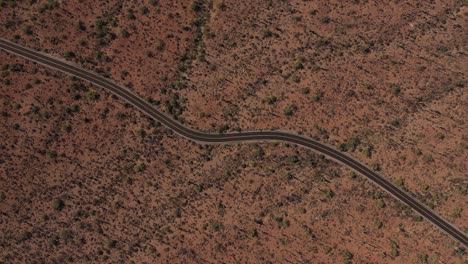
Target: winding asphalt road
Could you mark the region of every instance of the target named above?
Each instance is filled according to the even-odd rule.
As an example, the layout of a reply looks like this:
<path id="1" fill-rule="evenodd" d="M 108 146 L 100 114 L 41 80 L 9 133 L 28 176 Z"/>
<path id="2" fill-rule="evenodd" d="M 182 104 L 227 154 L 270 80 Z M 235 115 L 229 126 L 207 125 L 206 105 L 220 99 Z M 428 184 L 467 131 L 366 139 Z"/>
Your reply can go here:
<path id="1" fill-rule="evenodd" d="M 97 74 L 83 69 L 70 63 L 37 51 L 27 48 L 4 39 L 0 37 L 0 48 L 8 52 L 79 78 L 92 83 L 105 89 L 127 101 L 151 117 L 183 137 L 199 142 L 220 144 L 261 141 L 280 141 L 296 144 L 310 149 L 321 154 L 325 155 L 334 160 L 349 167 L 358 173 L 364 176 L 382 188 L 396 198 L 414 210 L 436 226 L 461 243 L 466 247 L 468 246 L 468 240 L 466 235 L 406 192 L 399 188 L 388 180 L 346 154 L 339 151 L 334 148 L 307 137 L 288 132 L 278 131 L 264 131 L 218 134 L 211 134 L 200 132 L 184 126 L 159 110 L 155 108 L 149 103 L 126 88 L 118 85 L 111 81 Z"/>

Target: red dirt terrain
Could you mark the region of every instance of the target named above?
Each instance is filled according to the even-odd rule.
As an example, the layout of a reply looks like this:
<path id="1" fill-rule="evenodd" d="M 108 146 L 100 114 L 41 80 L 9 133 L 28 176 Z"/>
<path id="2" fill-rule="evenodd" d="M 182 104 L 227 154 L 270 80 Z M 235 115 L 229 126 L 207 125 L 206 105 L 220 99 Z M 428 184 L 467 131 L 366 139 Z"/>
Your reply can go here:
<path id="1" fill-rule="evenodd" d="M 461 229 L 467 231 L 467 158 L 468 134 L 466 123 L 466 29 L 468 8 L 463 1 L 408 1 L 380 2 L 362 1 L 102 1 L 0 1 L 0 36 L 73 62 L 103 74 L 128 87 L 187 125 L 205 131 L 218 132 L 280 128 L 311 136 L 347 152 L 395 182 Z M 466 253 L 457 243 L 380 189 L 346 168 L 304 149 L 284 144 L 199 145 L 177 136 L 119 99 L 91 85 L 1 51 L 0 56 L 0 263 L 338 263 L 467 263 Z"/>

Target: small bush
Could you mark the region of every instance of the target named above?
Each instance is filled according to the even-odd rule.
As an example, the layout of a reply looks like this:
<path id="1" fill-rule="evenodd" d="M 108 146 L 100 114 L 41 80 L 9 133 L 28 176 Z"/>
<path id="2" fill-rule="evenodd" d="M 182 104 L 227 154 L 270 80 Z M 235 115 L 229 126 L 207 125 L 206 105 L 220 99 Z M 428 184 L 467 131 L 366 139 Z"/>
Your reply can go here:
<path id="1" fill-rule="evenodd" d="M 390 241 L 390 255 L 394 258 L 398 256 L 399 256 L 399 247 L 394 241 Z"/>
<path id="2" fill-rule="evenodd" d="M 139 162 L 135 164 L 133 168 L 134 172 L 141 172 L 145 170 L 146 169 L 146 165 L 143 163 L 141 162 Z"/>
<path id="3" fill-rule="evenodd" d="M 264 40 L 265 38 L 269 38 L 273 36 L 273 32 L 267 29 L 264 29 L 263 32 L 263 36 Z"/>
<path id="4" fill-rule="evenodd" d="M 294 104 L 290 104 L 288 105 L 284 108 L 283 113 L 287 116 L 291 116 L 296 112 L 297 108 L 298 107 Z"/>
<path id="5" fill-rule="evenodd" d="M 429 256 L 427 254 L 423 253 L 419 253 L 417 256 L 419 263 L 426 264 L 424 263 L 428 263 L 429 259 Z"/>
<path id="6" fill-rule="evenodd" d="M 380 171 L 381 169 L 381 167 L 379 163 L 373 163 L 371 166 L 372 170 L 376 171 Z"/>
<path id="7" fill-rule="evenodd" d="M 445 137 L 445 135 L 443 133 L 439 132 L 437 134 L 436 132 L 436 137 L 439 139 L 444 139 Z"/>
<path id="8" fill-rule="evenodd" d="M 364 155 L 368 158 L 370 158 L 372 155 L 372 147 L 370 146 L 365 147 L 363 150 L 362 149 Z"/>
<path id="9" fill-rule="evenodd" d="M 427 163 L 433 162 L 433 158 L 431 154 L 425 154 L 423 158 L 423 160 Z"/>
<path id="10" fill-rule="evenodd" d="M 335 194 L 331 189 L 328 189 L 324 191 L 323 192 L 327 198 L 332 198 L 336 195 Z"/>
<path id="11" fill-rule="evenodd" d="M 327 24 L 331 21 L 330 17 L 326 16 L 322 18 L 321 21 L 322 23 Z"/>
<path id="12" fill-rule="evenodd" d="M 392 90 L 391 89 L 392 94 L 397 95 L 399 95 L 401 91 L 401 88 L 399 84 L 394 83 L 390 83 L 390 86 Z"/>
<path id="13" fill-rule="evenodd" d="M 461 216 L 462 209 L 463 208 L 459 207 L 457 208 L 452 212 L 450 214 L 451 217 L 456 218 L 460 218 Z"/>
<path id="14" fill-rule="evenodd" d="M 304 69 L 303 60 L 302 58 L 298 58 L 294 63 L 294 68 L 295 70 L 299 70 Z"/>
<path id="15" fill-rule="evenodd" d="M 61 199 L 55 199 L 52 203 L 52 209 L 54 209 L 56 211 L 62 211 L 64 209 L 65 205 L 64 201 Z"/>
<path id="16" fill-rule="evenodd" d="M 264 100 L 263 98 L 263 102 L 268 104 L 271 105 L 277 102 L 277 97 L 275 96 L 270 96 L 266 97 Z"/>
<path id="17" fill-rule="evenodd" d="M 318 91 L 313 95 L 312 100 L 316 102 L 320 100 L 323 96 L 323 92 L 319 91 Z"/>
<path id="18" fill-rule="evenodd" d="M 357 138 L 352 138 L 347 141 L 339 145 L 338 148 L 339 150 L 344 152 L 349 151 L 355 151 L 355 150 L 358 146 L 360 144 L 360 140 Z"/>
<path id="19" fill-rule="evenodd" d="M 30 26 L 25 26 L 24 28 L 23 26 L 22 32 L 27 35 L 31 35 L 33 34 L 32 27 Z"/>
<path id="20" fill-rule="evenodd" d="M 202 10 L 202 5 L 201 1 L 194 1 L 193 3 L 192 1 L 191 7 L 192 11 L 198 12 Z"/>
<path id="21" fill-rule="evenodd" d="M 383 208 L 387 205 L 385 203 L 382 199 L 378 199 L 376 202 L 377 207 L 382 208 Z"/>
<path id="22" fill-rule="evenodd" d="M 157 40 L 156 44 L 156 48 L 158 51 L 162 51 L 164 50 L 166 45 L 164 41 L 162 40 Z"/>
<path id="23" fill-rule="evenodd" d="M 75 57 L 75 53 L 71 51 L 66 51 L 64 55 L 65 58 L 74 58 Z"/>
<path id="24" fill-rule="evenodd" d="M 86 97 L 91 100 L 98 100 L 100 96 L 99 95 L 97 92 L 93 91 L 89 90 L 91 91 L 89 91 L 86 93 Z"/>
<path id="25" fill-rule="evenodd" d="M 374 223 L 375 227 L 378 229 L 382 228 L 383 226 L 383 222 L 381 220 L 377 219 L 376 219 Z"/>
<path id="26" fill-rule="evenodd" d="M 352 263 L 353 255 L 350 251 L 346 250 L 345 249 L 342 253 L 343 257 L 343 263 L 346 264 L 350 264 Z"/>
<path id="27" fill-rule="evenodd" d="M 133 9 L 128 9 L 127 12 L 127 18 L 131 19 L 132 20 L 136 19 L 136 17 Z"/>
<path id="28" fill-rule="evenodd" d="M 153 52 L 147 50 L 146 52 L 145 50 L 145 55 L 150 58 L 154 57 L 154 56 Z"/>
<path id="29" fill-rule="evenodd" d="M 218 8 L 223 11 L 226 9 L 226 6 L 224 2 L 222 2 L 218 4 Z"/>
<path id="30" fill-rule="evenodd" d="M 51 159 L 53 159 L 57 158 L 58 155 L 56 151 L 48 150 L 46 152 L 46 156 Z"/>
<path id="31" fill-rule="evenodd" d="M 122 37 L 125 38 L 129 38 L 130 37 L 130 33 L 125 29 L 122 29 L 121 32 L 120 31 Z"/>
<path id="32" fill-rule="evenodd" d="M 76 26 L 77 28 L 78 29 L 83 31 L 86 30 L 86 27 L 83 21 L 79 21 Z"/>
<path id="33" fill-rule="evenodd" d="M 32 239 L 32 233 L 28 231 L 26 231 L 22 233 L 20 239 L 20 241 L 25 241 L 30 239 L 31 237 Z"/>

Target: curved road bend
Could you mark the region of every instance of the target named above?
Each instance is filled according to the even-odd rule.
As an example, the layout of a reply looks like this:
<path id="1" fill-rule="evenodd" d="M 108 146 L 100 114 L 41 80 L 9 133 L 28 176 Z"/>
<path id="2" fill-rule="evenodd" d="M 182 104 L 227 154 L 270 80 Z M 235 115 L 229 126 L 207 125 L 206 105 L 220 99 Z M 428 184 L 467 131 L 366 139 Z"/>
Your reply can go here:
<path id="1" fill-rule="evenodd" d="M 70 63 L 37 51 L 27 48 L 4 39 L 0 37 L 0 48 L 8 52 L 76 77 L 92 83 L 105 89 L 129 102 L 142 111 L 178 134 L 191 140 L 206 143 L 218 143 L 216 144 L 261 141 L 281 141 L 296 144 L 310 149 L 321 154 L 325 155 L 334 160 L 349 167 L 358 173 L 366 177 L 396 198 L 414 210 L 429 221 L 465 246 L 468 246 L 468 240 L 466 235 L 406 192 L 402 190 L 386 179 L 351 157 L 325 144 L 316 141 L 310 138 L 287 132 L 277 131 L 264 131 L 218 134 L 211 134 L 200 132 L 184 126 L 167 115 L 154 107 L 149 103 L 129 90 L 95 73 L 83 69 Z"/>

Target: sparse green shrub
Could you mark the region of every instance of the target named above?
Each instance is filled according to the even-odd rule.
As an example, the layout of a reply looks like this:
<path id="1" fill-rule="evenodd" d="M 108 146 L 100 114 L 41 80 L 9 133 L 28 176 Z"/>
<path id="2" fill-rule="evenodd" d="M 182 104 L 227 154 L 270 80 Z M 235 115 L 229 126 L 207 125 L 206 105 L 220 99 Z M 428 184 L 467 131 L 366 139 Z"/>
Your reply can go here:
<path id="1" fill-rule="evenodd" d="M 134 10 L 130 8 L 130 9 L 127 10 L 127 18 L 132 19 L 130 20 L 135 20 L 136 18 Z"/>
<path id="2" fill-rule="evenodd" d="M 303 58 L 301 57 L 297 59 L 296 60 L 294 63 L 294 68 L 295 70 L 299 70 L 304 69 L 303 60 Z"/>
<path id="3" fill-rule="evenodd" d="M 254 229 L 248 229 L 247 232 L 248 237 L 255 238 L 253 237 L 258 237 L 258 232 L 256 228 L 252 228 Z"/>
<path id="4" fill-rule="evenodd" d="M 273 32 L 268 29 L 264 29 L 263 32 L 263 36 L 264 40 L 265 38 L 269 38 L 273 36 Z"/>
<path id="5" fill-rule="evenodd" d="M 166 45 L 164 41 L 160 39 L 156 41 L 156 45 L 155 45 L 157 50 L 159 51 L 163 51 L 164 50 Z"/>
<path id="6" fill-rule="evenodd" d="M 322 191 L 324 193 L 327 198 L 332 198 L 336 195 L 335 194 L 331 189 L 326 189 L 328 190 Z"/>
<path id="7" fill-rule="evenodd" d="M 291 116 L 296 112 L 297 108 L 297 106 L 293 103 L 288 105 L 284 108 L 283 113 L 287 116 Z"/>
<path id="8" fill-rule="evenodd" d="M 344 152 L 349 151 L 355 151 L 355 150 L 358 146 L 360 143 L 360 142 L 359 138 L 355 137 L 354 137 L 343 143 L 338 146 L 338 148 L 339 150 Z"/>
<path id="9" fill-rule="evenodd" d="M 390 255 L 394 258 L 398 256 L 399 256 L 399 246 L 395 243 L 397 242 L 391 241 L 390 242 Z"/>
<path id="10" fill-rule="evenodd" d="M 352 263 L 353 255 L 350 251 L 346 250 L 345 249 L 342 253 L 343 257 L 343 263 L 346 264 L 350 264 Z"/>
<path id="11" fill-rule="evenodd" d="M 377 219 L 376 219 L 374 223 L 375 227 L 378 229 L 382 228 L 383 226 L 383 222 L 381 220 Z"/>
<path id="12" fill-rule="evenodd" d="M 392 94 L 397 95 L 399 95 L 401 91 L 401 88 L 399 84 L 394 83 L 390 83 L 391 90 Z"/>
<path id="13" fill-rule="evenodd" d="M 363 85 L 366 89 L 370 90 L 374 89 L 374 86 L 372 84 L 368 83 L 364 83 Z"/>
<path id="14" fill-rule="evenodd" d="M 331 21 L 330 17 L 326 16 L 322 18 L 321 21 L 322 23 L 327 24 Z"/>
<path id="15" fill-rule="evenodd" d="M 66 51 L 64 55 L 65 58 L 74 58 L 75 57 L 75 53 L 71 51 Z"/>
<path id="16" fill-rule="evenodd" d="M 316 102 L 320 100 L 323 96 L 323 92 L 321 91 L 316 91 L 312 97 L 312 100 Z"/>
<path id="17" fill-rule="evenodd" d="M 371 146 L 367 146 L 362 149 L 364 150 L 362 150 L 364 155 L 368 158 L 370 158 L 372 155 L 372 148 Z"/>
<path id="18" fill-rule="evenodd" d="M 121 30 L 120 32 L 122 37 L 124 38 L 128 38 L 130 37 L 130 33 L 125 29 L 121 29 Z"/>
<path id="19" fill-rule="evenodd" d="M 46 156 L 51 159 L 56 159 L 58 155 L 56 151 L 51 150 L 47 150 L 46 152 Z"/>
<path id="20" fill-rule="evenodd" d="M 146 131 L 140 128 L 141 129 L 138 129 L 135 131 L 136 135 L 137 135 L 142 138 L 144 138 L 146 135 Z"/>
<path id="21" fill-rule="evenodd" d="M 218 8 L 223 11 L 226 9 L 226 4 L 224 2 L 220 2 L 219 4 L 218 2 Z"/>
<path id="22" fill-rule="evenodd" d="M 397 127 L 398 127 L 402 124 L 400 124 L 400 120 L 398 119 L 394 119 L 391 121 L 391 125 Z"/>
<path id="23" fill-rule="evenodd" d="M 427 254 L 423 253 L 419 253 L 417 256 L 418 260 L 419 263 L 424 264 L 428 263 L 429 259 L 429 256 Z"/>
<path id="24" fill-rule="evenodd" d="M 86 30 L 86 27 L 83 21 L 80 20 L 77 24 L 76 27 L 78 30 L 82 30 L 82 31 Z"/>
<path id="25" fill-rule="evenodd" d="M 145 6 L 141 7 L 140 11 L 142 15 L 147 15 L 149 13 L 149 9 Z"/>
<path id="26" fill-rule="evenodd" d="M 436 137 L 439 139 L 444 139 L 445 137 L 445 135 L 443 133 L 439 132 L 437 134 L 436 132 Z"/>
<path id="27" fill-rule="evenodd" d="M 86 40 L 82 39 L 81 38 L 78 42 L 78 45 L 83 47 L 87 46 L 88 42 Z"/>
<path id="28" fill-rule="evenodd" d="M 401 188 L 405 189 L 405 183 L 403 178 L 398 178 L 395 183 L 395 184 Z"/>
<path id="29" fill-rule="evenodd" d="M 146 52 L 145 50 L 145 55 L 150 58 L 154 57 L 153 51 L 152 53 L 151 51 L 147 50 Z"/>
<path id="30" fill-rule="evenodd" d="M 65 202 L 61 199 L 57 198 L 58 199 L 54 199 L 51 206 L 55 211 L 61 211 L 63 210 L 65 206 Z"/>
<path id="31" fill-rule="evenodd" d="M 23 27 L 22 32 L 27 35 L 31 35 L 33 34 L 32 27 L 28 25 L 27 25 Z"/>
<path id="32" fill-rule="evenodd" d="M 97 100 L 101 97 L 100 96 L 97 92 L 90 90 L 87 92 L 86 93 L 86 97 L 91 100 Z"/>
<path id="33" fill-rule="evenodd" d="M 457 208 L 452 212 L 450 214 L 451 217 L 456 218 L 460 218 L 461 216 L 462 209 L 463 208 L 459 207 Z"/>
<path id="34" fill-rule="evenodd" d="M 287 180 L 291 180 L 294 179 L 294 175 L 292 173 L 288 172 L 289 173 L 286 173 L 285 177 Z"/>
<path id="35" fill-rule="evenodd" d="M 381 169 L 381 167 L 379 163 L 374 163 L 371 165 L 371 169 L 375 171 L 380 171 Z"/>
<path id="36" fill-rule="evenodd" d="M 292 77 L 292 81 L 296 83 L 299 83 L 301 80 L 299 76 L 295 75 Z"/>
<path id="37" fill-rule="evenodd" d="M 387 205 L 385 203 L 382 199 L 378 199 L 376 202 L 377 207 L 379 208 L 383 208 Z"/>
<path id="38" fill-rule="evenodd" d="M 21 235 L 19 240 L 23 242 L 23 241 L 30 240 L 28 239 L 32 238 L 32 233 L 28 231 L 24 231 Z"/>
<path id="39" fill-rule="evenodd" d="M 117 244 L 117 241 L 112 239 L 107 240 L 107 244 L 106 242 L 108 248 L 115 248 Z"/>
<path id="40" fill-rule="evenodd" d="M 145 170 L 146 169 L 146 165 L 142 162 L 139 162 L 135 164 L 133 168 L 134 172 L 141 172 Z"/>
<path id="41" fill-rule="evenodd" d="M 254 157 L 260 159 L 264 157 L 265 153 L 263 149 L 264 148 L 262 148 L 259 146 L 255 146 L 253 154 Z"/>
<path id="42" fill-rule="evenodd" d="M 263 99 L 263 103 L 267 103 L 267 104 L 271 105 L 277 102 L 277 97 L 275 96 L 269 96 Z"/>
<path id="43" fill-rule="evenodd" d="M 423 158 L 423 160 L 427 163 L 433 162 L 433 158 L 431 154 L 425 154 Z"/>
<path id="44" fill-rule="evenodd" d="M 224 133 L 229 130 L 229 125 L 225 124 L 224 125 L 218 126 L 217 130 L 219 134 L 220 132 L 220 134 Z"/>
<path id="45" fill-rule="evenodd" d="M 202 10 L 202 2 L 198 0 L 192 2 L 191 7 L 192 11 L 198 12 Z"/>
<path id="46" fill-rule="evenodd" d="M 422 150 L 420 149 L 416 149 L 415 148 L 414 153 L 419 156 L 420 155 L 422 155 Z"/>

